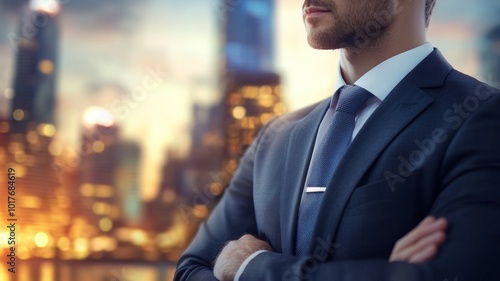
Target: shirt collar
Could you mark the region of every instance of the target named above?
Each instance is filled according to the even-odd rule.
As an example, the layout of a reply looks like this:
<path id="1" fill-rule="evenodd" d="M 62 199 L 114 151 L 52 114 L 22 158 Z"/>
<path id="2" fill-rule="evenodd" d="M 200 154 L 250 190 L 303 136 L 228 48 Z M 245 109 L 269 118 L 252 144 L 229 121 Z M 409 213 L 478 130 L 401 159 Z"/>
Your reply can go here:
<path id="1" fill-rule="evenodd" d="M 383 101 L 402 79 L 406 76 L 422 61 L 433 51 L 433 47 L 431 43 L 426 43 L 422 45 L 392 57 L 384 61 L 373 68 L 357 80 L 354 84 L 366 89 L 381 101 Z M 335 86 L 335 92 L 346 84 L 341 74 L 340 65 L 339 63 L 339 72 L 338 70 Z"/>

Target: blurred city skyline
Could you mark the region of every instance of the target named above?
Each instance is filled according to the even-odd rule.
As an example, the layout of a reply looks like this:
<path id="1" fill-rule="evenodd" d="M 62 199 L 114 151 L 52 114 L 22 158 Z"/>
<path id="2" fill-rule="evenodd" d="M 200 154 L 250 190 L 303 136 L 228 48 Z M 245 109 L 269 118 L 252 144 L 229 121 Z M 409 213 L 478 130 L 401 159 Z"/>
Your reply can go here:
<path id="1" fill-rule="evenodd" d="M 223 192 L 238 165 L 239 158 L 252 141 L 258 130 L 267 120 L 286 111 L 281 99 L 280 75 L 272 72 L 273 20 L 252 21 L 254 15 L 271 15 L 275 1 L 248 2 L 237 7 L 218 20 L 217 54 L 213 60 L 217 62 L 207 77 L 197 73 L 202 64 L 197 62 L 191 69 L 166 62 L 162 52 L 142 45 L 148 43 L 147 34 L 140 34 L 127 21 L 135 18 L 130 11 L 134 6 L 121 7 L 119 20 L 97 15 L 103 22 L 86 22 L 99 30 L 65 38 L 65 31 L 76 23 L 85 24 L 85 18 L 77 12 L 76 21 L 67 23 L 62 13 L 64 6 L 55 0 L 32 0 L 29 6 L 20 7 L 17 25 L 7 36 L 13 49 L 11 83 L 3 92 L 3 98 L 9 103 L 7 116 L 0 118 L 0 167 L 12 171 L 16 188 L 15 199 L 9 216 L 18 219 L 15 232 L 0 231 L 0 251 L 9 251 L 6 238 L 14 232 L 17 240 L 14 251 L 21 260 L 112 260 L 174 262 L 191 238 L 200 220 L 204 219 Z M 143 47 L 132 51 L 125 49 L 106 55 L 104 49 L 139 45 Z M 230 51 L 245 49 L 255 53 L 252 61 Z M 212 102 L 199 93 L 207 89 L 218 95 Z M 75 144 L 64 143 L 70 128 L 76 136 Z M 239 17 L 230 17 L 234 13 L 251 20 L 238 23 Z M 265 45 L 269 56 L 260 56 L 260 48 Z M 181 71 L 172 71 L 172 65 L 178 66 Z M 82 11 L 82 7 L 76 6 L 76 11 Z"/>
<path id="2" fill-rule="evenodd" d="M 123 137 L 136 142 L 144 149 L 141 159 L 141 194 L 146 201 L 156 197 L 161 178 L 160 171 L 166 160 L 167 150 L 174 150 L 183 156 L 189 153 L 190 145 L 189 128 L 193 126 L 192 109 L 193 104 L 214 105 L 222 98 L 218 82 L 218 73 L 220 49 L 220 20 L 226 7 L 240 5 L 242 1 L 208 1 L 150 0 L 138 2 L 132 1 L 62 1 L 60 17 L 61 34 L 56 118 L 58 130 L 56 138 L 67 150 L 79 151 L 81 127 L 83 111 L 90 106 L 102 106 L 113 112 L 117 122 L 121 124 Z M 284 100 L 290 110 L 294 110 L 330 95 L 338 63 L 338 51 L 314 51 L 307 44 L 301 16 L 302 1 L 278 0 L 276 4 L 275 61 L 271 67 L 282 76 Z M 489 79 L 480 75 L 477 41 L 481 33 L 494 24 L 500 8 L 498 1 L 482 0 L 473 2 L 465 1 L 438 1 L 429 31 L 429 41 L 439 48 L 457 69 L 484 80 Z M 12 1 L 4 0 L 0 20 L 0 50 L 4 56 L 0 63 L 0 116 L 7 118 L 9 113 L 8 98 L 12 81 L 13 58 L 15 51 L 10 41 L 20 19 L 20 9 L 29 1 Z M 157 80 L 155 86 L 143 92 L 136 92 L 146 78 L 154 74 Z"/>
<path id="3" fill-rule="evenodd" d="M 252 141 L 259 128 L 270 118 L 302 107 L 330 96 L 338 69 L 339 51 L 316 51 L 308 46 L 302 20 L 302 1 L 278 0 L 191 0 L 147 0 L 139 2 L 131 0 L 0 0 L 0 156 L 0 167 L 14 167 L 18 178 L 17 215 L 19 219 L 17 257 L 35 266 L 23 270 L 19 281 L 35 280 L 33 276 L 50 276 L 46 280 L 87 280 L 86 268 L 94 268 L 93 261 L 105 260 L 110 263 L 97 270 L 93 278 L 112 280 L 115 273 L 110 261 L 137 261 L 136 274 L 148 276 L 140 280 L 164 280 L 174 272 L 171 266 L 194 233 L 199 222 L 206 218 L 229 182 L 238 165 L 239 158 Z M 500 85 L 500 3 L 494 0 L 452 1 L 438 0 L 427 37 L 457 69 L 496 86 Z M 81 265 L 60 263 L 68 260 L 86 260 Z M 0 241 L 10 234 L 0 230 Z M 0 251 L 7 251 L 7 245 L 0 244 Z"/>

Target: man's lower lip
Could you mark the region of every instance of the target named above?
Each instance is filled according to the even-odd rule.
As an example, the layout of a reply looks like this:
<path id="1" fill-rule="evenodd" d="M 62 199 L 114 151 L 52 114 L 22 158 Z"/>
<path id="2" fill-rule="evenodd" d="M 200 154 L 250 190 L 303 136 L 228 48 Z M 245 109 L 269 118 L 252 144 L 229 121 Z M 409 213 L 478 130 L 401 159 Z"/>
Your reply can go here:
<path id="1" fill-rule="evenodd" d="M 326 11 L 316 11 L 318 12 L 313 12 L 306 14 L 306 17 L 316 17 L 321 16 L 330 12 Z"/>

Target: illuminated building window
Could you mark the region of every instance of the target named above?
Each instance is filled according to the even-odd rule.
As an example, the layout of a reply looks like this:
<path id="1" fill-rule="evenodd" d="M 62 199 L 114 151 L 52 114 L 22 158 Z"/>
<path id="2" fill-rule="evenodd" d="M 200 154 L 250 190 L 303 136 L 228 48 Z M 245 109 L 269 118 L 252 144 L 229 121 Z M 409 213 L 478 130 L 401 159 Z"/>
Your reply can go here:
<path id="1" fill-rule="evenodd" d="M 142 230 L 138 229 L 134 229 L 131 234 L 131 242 L 136 245 L 140 246 L 145 245 L 148 241 L 148 237 L 146 233 Z"/>
<path id="2" fill-rule="evenodd" d="M 39 126 L 38 124 L 37 130 L 40 135 L 48 137 L 52 137 L 55 135 L 56 131 L 54 125 L 50 124 L 40 124 Z"/>
<path id="3" fill-rule="evenodd" d="M 111 219 L 104 217 L 99 220 L 99 227 L 103 232 L 107 232 L 111 230 L 113 226 Z"/>
<path id="4" fill-rule="evenodd" d="M 274 105 L 275 101 L 275 97 L 271 95 L 265 94 L 266 95 L 262 94 L 264 95 L 259 95 L 258 100 L 259 105 L 265 107 L 270 107 Z"/>
<path id="5" fill-rule="evenodd" d="M 256 127 L 256 123 L 254 118 L 243 118 L 241 121 L 241 127 L 247 129 L 255 129 Z"/>
<path id="6" fill-rule="evenodd" d="M 116 239 L 112 237 L 103 236 L 100 236 L 93 238 L 90 243 L 92 252 L 109 251 L 114 251 L 116 248 Z"/>
<path id="7" fill-rule="evenodd" d="M 193 210 L 193 213 L 196 217 L 201 218 L 206 218 L 208 215 L 208 210 L 207 206 L 203 205 L 196 205 Z"/>
<path id="8" fill-rule="evenodd" d="M 25 114 L 24 110 L 20 109 L 15 109 L 17 110 L 14 110 L 12 114 L 13 118 L 17 121 L 21 121 L 26 117 Z"/>
<path id="9" fill-rule="evenodd" d="M 34 238 L 36 246 L 39 248 L 42 248 L 46 247 L 49 242 L 49 236 L 44 232 L 37 232 L 39 233 L 35 234 L 35 238 Z"/>
<path id="10" fill-rule="evenodd" d="M 18 253 L 18 257 L 23 260 L 26 260 L 30 258 L 31 256 L 29 248 L 25 246 L 20 246 L 19 249 Z M 20 278 L 21 278 L 23 278 L 19 280 L 26 280 L 29 278 L 25 277 L 27 276 L 21 277 L 22 275 L 23 274 L 19 274 Z"/>
<path id="11" fill-rule="evenodd" d="M 223 188 L 222 184 L 218 183 L 212 183 L 210 186 L 210 191 L 214 196 L 218 196 L 222 194 L 223 190 Z"/>
<path id="12" fill-rule="evenodd" d="M 91 184 L 82 184 L 80 187 L 80 193 L 85 197 L 90 197 L 94 195 L 94 186 Z"/>
<path id="13" fill-rule="evenodd" d="M 245 117 L 246 115 L 246 110 L 245 108 L 241 106 L 237 106 L 232 110 L 232 114 L 235 119 L 241 119 Z"/>
<path id="14" fill-rule="evenodd" d="M 110 208 L 109 204 L 102 202 L 95 202 L 92 206 L 92 210 L 95 214 L 100 215 L 104 215 L 109 213 L 110 209 Z"/>
<path id="15" fill-rule="evenodd" d="M 76 256 L 76 258 L 82 259 L 86 257 L 89 253 L 89 249 L 88 240 L 85 238 L 78 238 L 74 240 L 74 249 Z"/>
<path id="16" fill-rule="evenodd" d="M 98 153 L 100 153 L 104 151 L 105 147 L 104 143 L 101 141 L 95 141 L 94 143 L 93 141 L 92 148 L 93 152 Z"/>
<path id="17" fill-rule="evenodd" d="M 263 124 L 268 123 L 266 122 L 276 115 L 269 113 L 265 113 L 260 116 L 260 120 L 261 124 Z"/>
<path id="18" fill-rule="evenodd" d="M 27 157 L 25 153 L 23 152 L 25 151 L 19 150 L 21 151 L 16 151 L 14 155 L 14 157 L 17 163 L 24 163 L 26 161 Z"/>
<path id="19" fill-rule="evenodd" d="M 54 71 L 54 64 L 52 61 L 48 60 L 41 60 L 39 63 L 39 67 L 38 67 L 40 72 L 46 75 L 49 75 L 53 73 Z"/>
<path id="20" fill-rule="evenodd" d="M 34 144 L 38 142 L 38 134 L 34 131 L 29 131 L 26 135 L 26 139 L 30 144 Z"/>
<path id="21" fill-rule="evenodd" d="M 113 190 L 112 186 L 108 185 L 96 185 L 94 191 L 96 197 L 104 198 L 108 198 L 112 197 L 114 193 Z"/>
<path id="22" fill-rule="evenodd" d="M 20 203 L 21 207 L 33 209 L 38 209 L 41 207 L 42 203 L 41 198 L 34 196 L 25 195 L 20 198 Z"/>
<path id="23" fill-rule="evenodd" d="M 257 98 L 259 93 L 259 87 L 253 86 L 246 86 L 242 88 L 243 97 L 248 98 Z"/>
<path id="24" fill-rule="evenodd" d="M 268 96 L 272 94 L 272 88 L 269 86 L 262 86 L 261 88 L 260 86 L 259 93 L 261 95 L 266 95 Z"/>
<path id="25" fill-rule="evenodd" d="M 43 248 L 47 246 L 49 241 L 49 236 L 44 232 L 39 232 L 35 235 L 34 239 L 36 246 L 40 248 Z"/>
<path id="26" fill-rule="evenodd" d="M 0 122 L 0 133 L 8 133 L 10 129 L 10 127 L 9 123 L 4 121 L 5 122 Z"/>
<path id="27" fill-rule="evenodd" d="M 16 170 L 16 177 L 22 178 L 26 176 L 27 172 L 27 168 L 23 165 L 15 164 L 12 163 L 8 165 Z"/>
<path id="28" fill-rule="evenodd" d="M 57 244 L 58 248 L 63 251 L 67 251 L 70 250 L 71 244 L 71 242 L 69 238 L 67 237 L 62 237 L 58 239 Z"/>
<path id="29" fill-rule="evenodd" d="M 233 170 L 235 170 L 238 166 L 238 161 L 234 160 L 230 160 L 227 164 L 228 169 Z"/>
<path id="30" fill-rule="evenodd" d="M 115 229 L 115 234 L 118 240 L 123 241 L 129 241 L 131 236 L 132 231 L 130 228 L 122 227 L 120 228 Z"/>

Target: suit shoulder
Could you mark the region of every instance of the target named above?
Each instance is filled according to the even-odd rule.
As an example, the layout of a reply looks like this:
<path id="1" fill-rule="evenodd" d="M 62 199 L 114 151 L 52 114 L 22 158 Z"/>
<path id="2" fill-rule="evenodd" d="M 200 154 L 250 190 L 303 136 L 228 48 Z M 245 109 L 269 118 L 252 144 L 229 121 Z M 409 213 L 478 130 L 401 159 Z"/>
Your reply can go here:
<path id="1" fill-rule="evenodd" d="M 325 100 L 320 101 L 304 107 L 285 114 L 277 117 L 271 120 L 269 123 L 276 122 L 285 121 L 289 123 L 295 122 L 300 120 L 305 117 L 309 114 L 316 108 L 326 102 L 326 98 Z"/>
<path id="2" fill-rule="evenodd" d="M 327 99 L 315 103 L 305 107 L 285 114 L 280 116 L 275 117 L 268 121 L 260 130 L 257 139 L 269 139 L 271 138 L 277 140 L 276 136 L 285 137 L 289 134 L 296 124 L 311 114 L 316 114 L 313 112 L 320 112 L 319 107 L 326 107 Z"/>
<path id="3" fill-rule="evenodd" d="M 449 74 L 445 82 L 445 87 L 448 88 L 458 94 L 465 95 L 463 96 L 472 95 L 476 95 L 480 92 L 488 92 L 496 95 L 500 94 L 500 90 L 486 83 L 480 81 L 475 78 L 461 72 L 457 70 L 453 69 Z"/>

